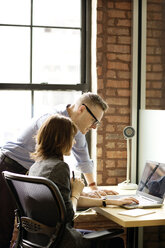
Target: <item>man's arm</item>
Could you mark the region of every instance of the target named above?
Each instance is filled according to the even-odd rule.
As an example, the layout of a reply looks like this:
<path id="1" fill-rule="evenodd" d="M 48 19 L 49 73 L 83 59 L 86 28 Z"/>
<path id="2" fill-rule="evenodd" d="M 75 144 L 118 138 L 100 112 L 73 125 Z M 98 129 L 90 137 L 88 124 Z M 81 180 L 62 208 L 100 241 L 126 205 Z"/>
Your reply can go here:
<path id="1" fill-rule="evenodd" d="M 92 189 L 90 190 L 97 190 L 98 189 L 97 186 L 96 182 L 94 178 L 94 173 L 84 173 L 84 175 L 89 187 Z"/>

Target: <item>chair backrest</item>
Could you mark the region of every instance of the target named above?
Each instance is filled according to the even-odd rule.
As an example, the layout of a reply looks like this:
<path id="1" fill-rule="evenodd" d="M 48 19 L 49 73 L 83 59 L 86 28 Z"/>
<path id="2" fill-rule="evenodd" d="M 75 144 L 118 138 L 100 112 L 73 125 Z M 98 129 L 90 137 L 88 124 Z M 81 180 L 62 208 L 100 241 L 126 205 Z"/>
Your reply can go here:
<path id="1" fill-rule="evenodd" d="M 53 242 L 53 247 L 60 242 L 66 223 L 66 210 L 64 202 L 60 192 L 57 186 L 51 181 L 45 178 L 41 177 L 35 177 L 13 173 L 6 171 L 2 172 L 2 173 L 9 188 L 16 202 L 18 210 L 19 228 L 19 232 L 18 245 L 22 245 L 22 247 L 51 247 Z"/>

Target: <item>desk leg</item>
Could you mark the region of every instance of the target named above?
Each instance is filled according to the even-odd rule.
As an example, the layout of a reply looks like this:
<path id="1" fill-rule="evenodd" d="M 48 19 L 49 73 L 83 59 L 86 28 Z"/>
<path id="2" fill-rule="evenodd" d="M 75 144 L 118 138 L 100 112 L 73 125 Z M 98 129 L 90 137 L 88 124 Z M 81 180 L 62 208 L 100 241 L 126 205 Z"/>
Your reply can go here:
<path id="1" fill-rule="evenodd" d="M 127 239 L 126 244 L 127 244 L 126 248 L 138 248 L 138 228 L 134 227 L 130 228 L 127 228 Z"/>

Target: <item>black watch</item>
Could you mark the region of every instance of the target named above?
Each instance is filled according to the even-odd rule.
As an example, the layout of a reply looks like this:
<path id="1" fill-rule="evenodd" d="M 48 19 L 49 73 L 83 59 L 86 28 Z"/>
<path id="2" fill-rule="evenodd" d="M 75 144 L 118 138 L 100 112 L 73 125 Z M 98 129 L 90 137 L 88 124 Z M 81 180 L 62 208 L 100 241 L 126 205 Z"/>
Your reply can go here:
<path id="1" fill-rule="evenodd" d="M 105 196 L 102 200 L 102 203 L 103 207 L 106 207 L 107 203 L 106 205 L 106 198 Z"/>

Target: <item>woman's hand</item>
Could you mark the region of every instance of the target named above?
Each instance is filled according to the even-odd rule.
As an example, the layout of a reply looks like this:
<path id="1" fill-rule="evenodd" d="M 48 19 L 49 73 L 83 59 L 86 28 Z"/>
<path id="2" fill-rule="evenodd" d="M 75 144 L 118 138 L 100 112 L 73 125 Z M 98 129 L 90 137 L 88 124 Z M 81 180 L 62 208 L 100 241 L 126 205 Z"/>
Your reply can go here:
<path id="1" fill-rule="evenodd" d="M 72 193 L 71 191 L 71 196 L 73 196 L 77 198 L 78 199 L 83 190 L 84 186 L 85 186 L 84 181 L 83 179 L 77 178 L 74 179 L 74 181 L 72 177 L 71 182 L 71 189 Z"/>
<path id="2" fill-rule="evenodd" d="M 123 198 L 112 200 L 108 199 L 107 202 L 107 204 L 111 205 L 111 204 L 120 206 L 126 204 L 133 204 L 134 203 L 138 204 L 139 202 L 136 198 L 130 197 L 123 197 Z"/>

